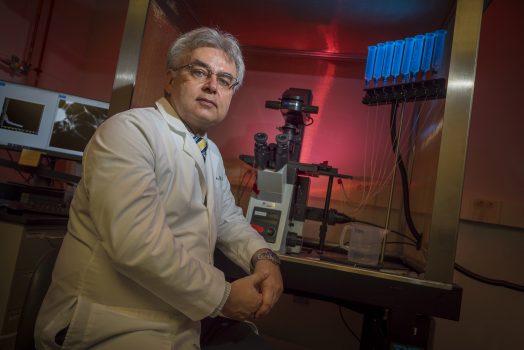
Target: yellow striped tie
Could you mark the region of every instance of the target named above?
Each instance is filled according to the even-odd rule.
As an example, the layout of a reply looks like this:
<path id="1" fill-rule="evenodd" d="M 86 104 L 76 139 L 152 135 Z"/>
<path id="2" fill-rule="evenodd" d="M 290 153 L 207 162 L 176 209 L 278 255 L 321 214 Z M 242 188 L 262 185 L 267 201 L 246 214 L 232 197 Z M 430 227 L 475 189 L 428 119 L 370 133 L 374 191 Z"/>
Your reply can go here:
<path id="1" fill-rule="evenodd" d="M 197 135 L 194 135 L 193 138 L 197 145 L 200 150 L 204 160 L 205 162 L 207 151 L 207 141 L 203 138 Z"/>

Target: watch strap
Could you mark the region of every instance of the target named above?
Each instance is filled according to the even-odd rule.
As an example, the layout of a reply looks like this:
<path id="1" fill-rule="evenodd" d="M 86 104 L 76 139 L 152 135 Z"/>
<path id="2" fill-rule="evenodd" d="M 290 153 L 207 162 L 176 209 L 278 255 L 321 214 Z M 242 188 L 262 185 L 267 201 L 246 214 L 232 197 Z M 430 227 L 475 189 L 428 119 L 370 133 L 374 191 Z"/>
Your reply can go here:
<path id="1" fill-rule="evenodd" d="M 276 253 L 269 249 L 265 249 L 257 253 L 252 257 L 250 269 L 253 273 L 256 263 L 261 260 L 268 260 L 272 262 L 278 266 L 280 265 L 280 259 Z"/>

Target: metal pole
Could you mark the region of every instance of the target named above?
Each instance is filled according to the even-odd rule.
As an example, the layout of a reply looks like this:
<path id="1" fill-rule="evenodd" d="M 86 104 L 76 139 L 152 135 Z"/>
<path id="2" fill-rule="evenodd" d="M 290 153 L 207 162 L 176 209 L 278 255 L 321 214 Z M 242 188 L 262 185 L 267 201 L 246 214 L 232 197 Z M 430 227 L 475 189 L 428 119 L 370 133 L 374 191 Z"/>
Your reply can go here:
<path id="1" fill-rule="evenodd" d="M 443 122 L 442 136 L 439 157 L 429 241 L 428 256 L 425 278 L 450 284 L 453 280 L 453 274 L 462 196 L 464 172 L 475 78 L 479 40 L 484 0 L 457 0 L 446 101 Z"/>
<path id="2" fill-rule="evenodd" d="M 109 115 L 111 116 L 130 108 L 136 80 L 140 55 L 145 28 L 146 21 L 150 0 L 130 0 L 129 3 L 125 25 L 116 71 L 112 94 L 110 102 Z"/>

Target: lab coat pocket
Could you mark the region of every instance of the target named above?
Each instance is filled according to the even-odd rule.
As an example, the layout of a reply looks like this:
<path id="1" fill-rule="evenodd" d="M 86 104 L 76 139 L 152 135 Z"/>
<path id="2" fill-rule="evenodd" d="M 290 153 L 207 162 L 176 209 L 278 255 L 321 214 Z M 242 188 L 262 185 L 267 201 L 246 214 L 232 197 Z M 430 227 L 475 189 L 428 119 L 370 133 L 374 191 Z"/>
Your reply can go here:
<path id="1" fill-rule="evenodd" d="M 149 347 L 153 344 L 155 349 L 172 349 L 171 339 L 174 332 L 172 324 L 166 320 L 162 320 L 146 310 L 140 310 L 108 306 L 92 302 L 80 295 L 62 349 L 83 349 L 95 346 L 100 349 L 109 348 L 116 348 L 137 349 Z"/>

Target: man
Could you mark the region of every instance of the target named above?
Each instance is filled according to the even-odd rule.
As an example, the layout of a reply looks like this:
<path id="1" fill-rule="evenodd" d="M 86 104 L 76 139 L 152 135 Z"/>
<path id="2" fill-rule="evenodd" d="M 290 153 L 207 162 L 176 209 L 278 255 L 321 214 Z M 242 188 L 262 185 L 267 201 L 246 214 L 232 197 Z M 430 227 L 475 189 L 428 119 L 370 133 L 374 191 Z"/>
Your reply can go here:
<path id="1" fill-rule="evenodd" d="M 199 349 L 200 320 L 208 316 L 222 315 L 237 320 L 246 320 L 266 315 L 282 293 L 282 281 L 276 256 L 268 249 L 265 241 L 251 228 L 234 202 L 218 148 L 206 136 L 206 130 L 225 119 L 233 94 L 243 82 L 244 66 L 238 43 L 231 35 L 206 28 L 200 28 L 183 35 L 170 47 L 164 97 L 157 102 L 155 108 L 134 109 L 109 118 L 95 133 L 84 151 L 83 175 L 72 202 L 68 230 L 55 266 L 52 283 L 41 308 L 35 331 L 38 347 L 44 349 L 77 349 L 81 348 L 116 349 Z M 212 265 L 215 246 L 251 274 L 230 284 L 225 281 L 224 274 Z M 201 138 L 207 141 L 200 150 Z"/>

